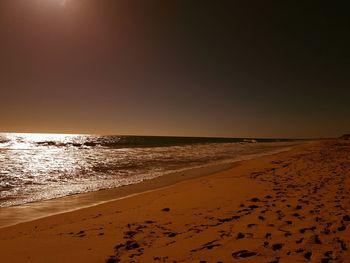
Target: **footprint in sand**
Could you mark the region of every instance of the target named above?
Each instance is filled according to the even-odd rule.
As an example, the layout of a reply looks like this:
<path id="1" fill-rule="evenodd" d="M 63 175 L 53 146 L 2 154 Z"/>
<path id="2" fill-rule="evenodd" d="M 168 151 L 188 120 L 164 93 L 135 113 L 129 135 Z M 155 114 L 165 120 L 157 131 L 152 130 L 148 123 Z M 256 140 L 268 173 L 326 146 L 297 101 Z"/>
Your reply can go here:
<path id="1" fill-rule="evenodd" d="M 258 255 L 258 253 L 253 251 L 243 250 L 239 250 L 241 251 L 233 252 L 232 255 L 234 258 L 245 258 Z"/>

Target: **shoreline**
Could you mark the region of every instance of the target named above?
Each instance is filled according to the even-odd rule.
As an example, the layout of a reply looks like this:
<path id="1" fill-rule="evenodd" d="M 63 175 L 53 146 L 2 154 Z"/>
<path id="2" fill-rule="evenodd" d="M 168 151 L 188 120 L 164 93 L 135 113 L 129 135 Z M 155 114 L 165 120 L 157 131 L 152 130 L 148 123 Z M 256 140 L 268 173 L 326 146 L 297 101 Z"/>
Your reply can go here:
<path id="1" fill-rule="evenodd" d="M 177 183 L 188 180 L 213 174 L 230 169 L 241 161 L 238 161 L 233 163 L 213 165 L 208 167 L 192 168 L 179 172 L 170 173 L 165 176 L 161 176 L 143 181 L 135 184 L 126 185 L 114 188 L 106 189 L 95 191 L 75 194 L 43 201 L 28 203 L 16 206 L 0 208 L 0 229 L 17 225 L 23 223 L 29 222 L 40 219 L 65 213 L 68 213 L 87 208 L 96 206 L 110 202 L 116 201 L 154 191 L 160 190 L 171 186 Z M 52 212 L 46 212 L 47 209 Z M 42 216 L 37 215 L 42 213 Z"/>
<path id="2" fill-rule="evenodd" d="M 131 197 L 145 193 L 162 189 L 171 186 L 180 182 L 206 176 L 230 169 L 238 165 L 243 162 L 260 158 L 266 156 L 272 156 L 283 152 L 287 152 L 293 149 L 314 142 L 308 141 L 296 145 L 283 148 L 271 152 L 260 154 L 254 154 L 242 157 L 243 159 L 227 161 L 220 163 L 215 163 L 204 166 L 189 168 L 178 171 L 172 172 L 150 179 L 145 180 L 135 184 L 126 185 L 118 187 L 83 193 L 80 193 L 42 201 L 32 202 L 14 206 L 0 208 L 0 229 L 35 220 L 64 213 L 67 213 L 86 208 Z"/>
<path id="3" fill-rule="evenodd" d="M 148 262 L 241 262 L 347 262 L 350 257 L 350 190 L 350 141 L 340 140 L 323 140 L 301 145 L 288 151 L 240 162 L 230 169 L 178 182 L 165 187 L 70 212 L 58 214 L 0 229 L 0 253 L 4 262 L 18 263 L 23 262 L 46 263 L 49 258 L 50 263 L 67 262 L 85 263 Z"/>

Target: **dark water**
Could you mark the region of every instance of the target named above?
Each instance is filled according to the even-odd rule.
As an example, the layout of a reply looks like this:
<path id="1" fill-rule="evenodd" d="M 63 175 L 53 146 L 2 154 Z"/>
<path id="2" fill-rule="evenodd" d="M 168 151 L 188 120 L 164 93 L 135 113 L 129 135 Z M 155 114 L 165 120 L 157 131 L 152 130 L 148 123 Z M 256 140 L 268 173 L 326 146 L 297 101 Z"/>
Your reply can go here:
<path id="1" fill-rule="evenodd" d="M 248 138 L 223 138 L 201 137 L 179 137 L 157 136 L 107 136 L 85 135 L 46 135 L 42 138 L 36 134 L 29 134 L 34 138 L 28 138 L 19 134 L 16 135 L 12 134 L 10 135 L 0 134 L 0 146 L 1 148 L 1 143 L 5 145 L 12 145 L 18 143 L 31 143 L 36 146 L 47 146 L 66 147 L 70 146 L 77 147 L 101 147 L 119 149 L 117 148 L 154 147 L 179 146 L 184 145 L 206 144 L 211 143 L 232 143 L 261 142 L 290 142 L 295 140 L 287 139 L 270 139 Z"/>

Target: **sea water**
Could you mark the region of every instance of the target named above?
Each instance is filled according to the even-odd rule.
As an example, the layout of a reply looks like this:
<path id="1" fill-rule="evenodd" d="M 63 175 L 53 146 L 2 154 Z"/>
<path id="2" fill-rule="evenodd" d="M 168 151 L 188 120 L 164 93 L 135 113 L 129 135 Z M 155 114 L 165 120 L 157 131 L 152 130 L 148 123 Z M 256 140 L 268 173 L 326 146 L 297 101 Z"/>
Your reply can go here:
<path id="1" fill-rule="evenodd" d="M 224 138 L 167 137 L 149 136 L 109 136 L 87 135 L 41 134 L 0 133 L 0 207 L 7 207 L 32 202 L 51 199 L 64 196 L 133 184 L 160 176 L 165 176 L 170 173 L 187 169 L 222 163 L 226 163 L 253 158 L 257 156 L 275 153 L 300 143 L 300 141 L 292 140 L 270 139 Z"/>

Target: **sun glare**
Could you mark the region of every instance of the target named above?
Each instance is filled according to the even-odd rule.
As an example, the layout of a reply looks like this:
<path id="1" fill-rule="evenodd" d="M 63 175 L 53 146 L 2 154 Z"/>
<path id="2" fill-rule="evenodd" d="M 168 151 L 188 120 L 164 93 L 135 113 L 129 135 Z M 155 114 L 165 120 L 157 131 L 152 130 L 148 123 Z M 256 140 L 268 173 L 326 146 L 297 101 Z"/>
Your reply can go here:
<path id="1" fill-rule="evenodd" d="M 37 3 L 41 5 L 47 5 L 56 6 L 63 7 L 67 4 L 67 0 L 38 0 Z"/>
<path id="2" fill-rule="evenodd" d="M 63 143 L 70 140 L 75 139 L 80 137 L 80 135 L 78 134 L 60 134 L 40 133 L 9 133 L 5 135 L 12 140 L 12 144 L 7 147 L 13 149 L 17 149 L 32 148 L 36 143 L 51 142 L 59 142 Z"/>
<path id="3" fill-rule="evenodd" d="M 49 0 L 52 2 L 57 5 L 62 7 L 66 5 L 67 1 L 68 0 Z"/>
<path id="4" fill-rule="evenodd" d="M 61 6 L 64 6 L 66 4 L 66 0 L 57 0 Z"/>

